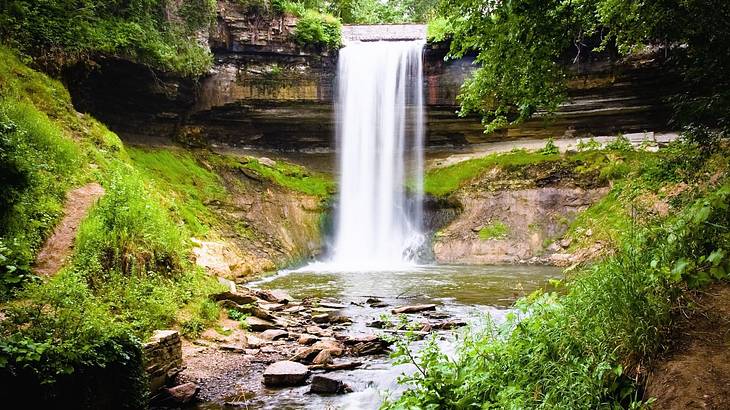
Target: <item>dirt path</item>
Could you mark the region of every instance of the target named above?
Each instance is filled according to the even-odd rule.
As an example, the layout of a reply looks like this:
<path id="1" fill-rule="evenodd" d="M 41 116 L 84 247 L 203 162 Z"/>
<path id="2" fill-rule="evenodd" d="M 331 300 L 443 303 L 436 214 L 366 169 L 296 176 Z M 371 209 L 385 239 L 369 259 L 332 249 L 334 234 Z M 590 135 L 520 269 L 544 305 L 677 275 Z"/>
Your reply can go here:
<path id="1" fill-rule="evenodd" d="M 705 409 L 730 409 L 730 284 L 715 284 L 697 299 L 697 310 L 679 324 L 676 336 L 677 340 L 672 350 L 656 367 L 650 375 L 645 393 L 645 398 L 656 397 L 653 408 L 664 410 Z"/>
<path id="2" fill-rule="evenodd" d="M 52 235 L 47 239 L 37 257 L 34 268 L 35 273 L 41 276 L 53 275 L 60 269 L 71 252 L 79 225 L 97 199 L 104 194 L 104 189 L 97 183 L 90 183 L 68 192 L 64 208 L 64 217 L 56 227 Z"/>

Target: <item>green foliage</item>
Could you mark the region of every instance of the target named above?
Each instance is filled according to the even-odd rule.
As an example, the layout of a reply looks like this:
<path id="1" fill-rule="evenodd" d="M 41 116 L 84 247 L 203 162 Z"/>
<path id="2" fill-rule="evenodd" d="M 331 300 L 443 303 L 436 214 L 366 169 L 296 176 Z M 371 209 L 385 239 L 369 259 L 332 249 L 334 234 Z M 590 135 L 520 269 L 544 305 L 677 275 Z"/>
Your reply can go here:
<path id="1" fill-rule="evenodd" d="M 337 49 L 341 46 L 342 42 L 341 35 L 341 24 L 338 19 L 330 15 L 324 14 L 311 10 L 307 10 L 297 22 L 293 35 L 296 42 L 302 45 L 326 48 Z"/>
<path id="2" fill-rule="evenodd" d="M 37 407 L 51 402 L 55 405 L 79 408 L 140 408 L 145 406 L 147 381 L 142 369 L 141 347 L 139 341 L 127 331 L 126 327 L 115 320 L 106 306 L 95 298 L 82 278 L 74 273 L 68 272 L 57 276 L 48 282 L 31 284 L 19 296 L 18 300 L 6 306 L 5 313 L 7 318 L 0 323 L 0 380 L 5 387 L 0 397 L 9 400 L 8 394 L 23 394 L 27 407 Z"/>
<path id="3" fill-rule="evenodd" d="M 623 56 L 646 45 L 663 44 L 669 63 L 678 69 L 689 88 L 674 99 L 677 122 L 706 124 L 716 127 L 728 127 L 730 55 L 718 52 L 730 36 L 730 3 L 723 0 L 677 2 L 613 0 L 548 1 L 444 0 L 439 9 L 447 19 L 452 31 L 451 56 L 459 57 L 476 50 L 479 67 L 471 78 L 465 82 L 460 96 L 461 114 L 477 113 L 482 115 L 486 133 L 520 122 L 541 109 L 552 113 L 565 99 L 569 65 L 603 56 Z"/>
<path id="4" fill-rule="evenodd" d="M 397 23 L 425 22 L 434 16 L 437 0 L 338 0 L 329 2 L 325 7 L 333 14 L 341 18 L 344 23 L 351 24 L 374 24 Z"/>
<path id="5" fill-rule="evenodd" d="M 549 138 L 546 143 L 546 144 L 543 148 L 539 150 L 540 153 L 544 155 L 554 155 L 559 154 L 559 149 L 555 143 L 553 138 Z"/>
<path id="6" fill-rule="evenodd" d="M 205 168 L 187 151 L 171 149 L 151 149 L 133 148 L 128 150 L 131 159 L 136 168 L 140 170 L 147 179 L 154 181 L 157 189 L 169 193 L 162 200 L 175 218 L 179 218 L 185 225 L 192 235 L 205 235 L 211 227 L 216 225 L 217 219 L 208 204 L 223 200 L 226 196 L 226 191 L 217 175 Z"/>
<path id="7" fill-rule="evenodd" d="M 516 167 L 528 164 L 536 164 L 548 161 L 556 161 L 560 159 L 560 155 L 544 155 L 523 150 L 517 150 L 512 152 L 503 154 L 491 154 L 484 157 L 465 161 L 445 167 L 429 170 L 426 175 L 424 181 L 424 189 L 426 193 L 438 196 L 446 196 L 460 187 L 472 179 L 480 175 L 487 170 L 494 167 Z"/>
<path id="8" fill-rule="evenodd" d="M 577 150 L 582 152 L 583 151 L 588 151 L 599 150 L 601 147 L 601 143 L 597 141 L 592 137 L 587 141 L 583 140 L 578 141 L 577 146 Z"/>
<path id="9" fill-rule="evenodd" d="M 688 287 L 698 287 L 716 280 L 727 280 L 730 273 L 730 259 L 726 253 L 730 243 L 730 181 L 727 177 L 730 167 L 726 147 L 710 153 L 701 151 L 696 143 L 690 137 L 672 144 L 671 149 L 643 163 L 635 177 L 615 185 L 607 197 L 580 216 L 584 222 L 604 218 L 591 227 L 596 240 L 598 226 L 610 227 L 617 238 L 615 254 L 591 266 L 584 266 L 572 274 L 562 294 L 537 293 L 518 302 L 516 311 L 503 324 L 487 323 L 460 336 L 457 354 L 452 358 L 440 351 L 433 341 L 417 355 L 401 348 L 401 360 L 415 362 L 421 372 L 403 380 L 413 386 L 399 400 L 385 404 L 384 408 L 645 408 L 638 391 L 652 359 L 665 349 L 675 309 L 682 304 L 682 292 Z M 687 183 L 685 190 L 670 195 L 675 212 L 662 216 L 644 213 L 639 209 L 627 210 L 635 198 L 666 193 L 679 176 Z M 695 165 L 688 170 L 679 157 Z M 707 182 L 708 171 L 718 176 L 712 181 Z"/>
<path id="10" fill-rule="evenodd" d="M 15 47 L 40 59 L 43 64 L 62 65 L 98 53 L 108 54 L 131 59 L 164 70 L 192 76 L 205 72 L 211 64 L 211 55 L 195 42 L 194 32 L 209 25 L 214 19 L 215 2 L 211 0 L 183 0 L 178 10 L 163 0 L 100 1 L 96 0 L 7 0 L 0 9 L 0 38 Z M 166 20 L 166 10 L 177 12 L 182 18 L 180 23 Z"/>
<path id="11" fill-rule="evenodd" d="M 303 16 L 306 12 L 306 8 L 303 3 L 290 0 L 281 0 L 277 1 L 273 1 L 272 6 L 274 10 L 280 13 L 293 15 L 299 17 Z"/>
<path id="12" fill-rule="evenodd" d="M 481 228 L 478 233 L 480 239 L 484 240 L 497 239 L 501 239 L 506 237 L 509 232 L 509 228 L 506 224 L 501 221 L 494 221 Z"/>
<path id="13" fill-rule="evenodd" d="M 85 274 L 92 285 L 102 284 L 114 271 L 126 276 L 143 275 L 150 271 L 165 274 L 170 274 L 181 269 L 187 247 L 184 243 L 182 232 L 171 221 L 167 212 L 160 207 L 160 200 L 149 190 L 145 188 L 144 181 L 137 171 L 125 164 L 121 164 L 111 170 L 105 194 L 80 226 L 77 235 L 74 265 Z"/>
<path id="14" fill-rule="evenodd" d="M 450 21 L 443 17 L 436 17 L 428 22 L 427 29 L 427 40 L 430 42 L 443 42 L 449 40 L 452 34 L 452 30 Z"/>
<path id="15" fill-rule="evenodd" d="M 629 152 L 627 151 L 633 151 L 633 147 L 628 139 L 622 135 L 618 135 L 616 139 L 608 143 L 605 148 L 609 150 Z"/>

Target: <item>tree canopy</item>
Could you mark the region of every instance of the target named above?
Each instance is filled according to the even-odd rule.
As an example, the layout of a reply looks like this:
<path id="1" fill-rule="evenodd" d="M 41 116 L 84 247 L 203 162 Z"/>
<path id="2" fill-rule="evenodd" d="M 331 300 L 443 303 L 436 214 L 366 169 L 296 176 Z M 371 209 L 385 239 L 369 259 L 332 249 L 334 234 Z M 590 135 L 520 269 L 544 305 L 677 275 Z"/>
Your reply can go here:
<path id="1" fill-rule="evenodd" d="M 482 115 L 487 132 L 525 120 L 539 108 L 551 111 L 566 99 L 566 81 L 570 65 L 597 56 L 619 58 L 638 51 L 660 50 L 666 58 L 667 67 L 677 70 L 685 81 L 685 92 L 673 99 L 676 124 L 683 125 L 692 123 L 727 128 L 730 96 L 730 2 L 720 0 L 443 0 L 437 11 L 442 17 L 431 25 L 437 29 L 433 35 L 436 39 L 451 38 L 451 56 L 459 57 L 468 52 L 476 52 L 479 68 L 464 85 L 460 98 L 461 114 L 478 113 Z"/>

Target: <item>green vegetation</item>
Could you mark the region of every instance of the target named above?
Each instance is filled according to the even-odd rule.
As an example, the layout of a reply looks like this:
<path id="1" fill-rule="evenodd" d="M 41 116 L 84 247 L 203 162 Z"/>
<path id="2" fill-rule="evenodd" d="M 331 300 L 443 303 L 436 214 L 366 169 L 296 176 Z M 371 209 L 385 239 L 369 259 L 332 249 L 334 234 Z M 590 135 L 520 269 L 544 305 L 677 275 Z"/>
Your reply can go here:
<path id="1" fill-rule="evenodd" d="M 615 254 L 594 265 L 579 268 L 565 285 L 564 295 L 536 293 L 518 303 L 516 312 L 503 324 L 487 323 L 483 330 L 474 330 L 463 335 L 456 356 L 452 359 L 440 352 L 433 340 L 418 356 L 417 363 L 421 371 L 406 380 L 413 386 L 398 401 L 386 403 L 385 408 L 465 408 L 474 406 L 484 408 L 640 408 L 647 405 L 637 392 L 652 361 L 666 346 L 674 312 L 684 309 L 682 295 L 685 290 L 728 278 L 730 262 L 726 251 L 730 245 L 730 215 L 727 211 L 730 198 L 728 147 L 721 148 L 719 143 L 701 145 L 695 142 L 696 136 L 688 134 L 684 140 L 676 142 L 656 157 L 644 162 L 619 184 L 615 184 L 610 195 L 581 216 L 588 219 L 606 214 L 607 219 L 596 223 L 612 227 L 617 238 Z M 659 196 L 673 211 L 662 215 L 639 205 L 646 196 Z M 410 361 L 413 356 L 402 344 L 398 355 L 401 361 Z"/>
<path id="2" fill-rule="evenodd" d="M 546 144 L 543 148 L 539 150 L 540 153 L 544 155 L 554 155 L 559 154 L 559 149 L 556 145 L 553 138 L 548 138 Z"/>
<path id="3" fill-rule="evenodd" d="M 506 224 L 501 221 L 493 221 L 488 224 L 480 229 L 478 233 L 480 239 L 484 240 L 497 239 L 501 239 L 506 237 L 509 233 L 509 228 Z"/>
<path id="4" fill-rule="evenodd" d="M 179 217 L 193 236 L 202 236 L 207 234 L 211 226 L 215 225 L 218 220 L 207 204 L 218 202 L 226 198 L 227 193 L 218 175 L 203 167 L 193 156 L 190 152 L 184 150 L 129 148 L 128 152 L 135 167 L 141 171 L 148 179 L 154 181 L 158 189 L 169 194 L 160 199 L 177 219 Z"/>
<path id="5" fill-rule="evenodd" d="M 248 172 L 253 171 L 256 175 L 269 180 L 284 188 L 310 195 L 316 196 L 322 199 L 327 199 L 334 192 L 335 186 L 333 181 L 323 174 L 315 173 L 295 164 L 287 163 L 283 161 L 276 161 L 273 166 L 266 165 L 262 163 L 257 159 L 253 157 L 238 158 L 234 157 L 212 156 L 208 159 L 215 165 L 231 169 L 244 169 Z"/>
<path id="6" fill-rule="evenodd" d="M 445 196 L 453 192 L 469 181 L 480 175 L 487 170 L 494 167 L 517 167 L 529 164 L 537 164 L 548 161 L 556 161 L 560 159 L 560 155 L 544 155 L 523 150 L 517 150 L 504 154 L 491 154 L 484 157 L 469 160 L 445 167 L 429 170 L 426 175 L 424 181 L 424 192 L 438 196 Z"/>
<path id="7" fill-rule="evenodd" d="M 165 201 L 172 189 L 195 194 L 186 180 L 165 185 L 149 179 L 156 170 L 162 174 L 159 180 L 190 171 L 190 184 L 211 182 L 211 176 L 195 169 L 183 158 L 176 163 L 167 156 L 159 169 L 146 162 L 149 158 L 137 152 L 142 171 L 135 168 L 117 137 L 91 118 L 75 113 L 63 85 L 28 68 L 8 49 L 0 47 L 0 142 L 0 167 L 9 190 L 3 192 L 0 231 L 0 271 L 4 319 L 0 324 L 0 379 L 8 390 L 25 396 L 30 407 L 41 407 L 50 401 L 59 406 L 102 408 L 125 406 L 137 409 L 145 404 L 146 383 L 141 366 L 141 342 L 155 329 L 178 325 L 183 329 L 199 329 L 217 318 L 218 308 L 207 296 L 221 286 L 216 282 L 188 262 L 190 232 L 185 225 L 176 224 Z M 71 262 L 53 277 L 43 280 L 32 275 L 31 265 L 42 242 L 58 220 L 66 190 L 89 181 L 100 182 L 106 191 L 79 228 Z M 200 187 L 205 194 L 216 187 Z"/>
<path id="8" fill-rule="evenodd" d="M 293 35 L 295 41 L 302 45 L 308 45 L 318 47 L 325 47 L 334 49 L 338 49 L 341 45 L 342 41 L 341 36 L 341 24 L 338 19 L 330 15 L 311 10 L 306 10 L 298 20 Z"/>
<path id="9" fill-rule="evenodd" d="M 214 18 L 215 0 L 183 0 L 175 10 L 175 4 L 160 0 L 103 1 L 93 0 L 7 0 L 0 5 L 0 39 L 14 47 L 36 57 L 38 62 L 47 66 L 72 63 L 97 54 L 105 54 L 133 60 L 163 70 L 191 76 L 205 72 L 211 64 L 211 55 L 195 42 L 194 31 L 209 27 Z M 168 12 L 180 16 L 180 20 L 167 18 Z"/>
<path id="10" fill-rule="evenodd" d="M 661 45 L 667 63 L 682 74 L 687 92 L 673 99 L 677 124 L 702 124 L 714 127 L 728 127 L 730 66 L 730 54 L 716 52 L 723 48 L 730 32 L 730 3 L 723 0 L 672 2 L 613 0 L 578 1 L 554 0 L 537 2 L 528 0 L 507 1 L 493 0 L 443 0 L 438 9 L 448 21 L 437 25 L 450 28 L 451 56 L 458 57 L 476 50 L 479 68 L 464 85 L 460 96 L 461 114 L 477 113 L 482 115 L 486 133 L 525 120 L 539 110 L 554 111 L 566 98 L 566 79 L 570 77 L 569 68 L 571 64 L 600 57 L 621 57 L 649 46 Z"/>

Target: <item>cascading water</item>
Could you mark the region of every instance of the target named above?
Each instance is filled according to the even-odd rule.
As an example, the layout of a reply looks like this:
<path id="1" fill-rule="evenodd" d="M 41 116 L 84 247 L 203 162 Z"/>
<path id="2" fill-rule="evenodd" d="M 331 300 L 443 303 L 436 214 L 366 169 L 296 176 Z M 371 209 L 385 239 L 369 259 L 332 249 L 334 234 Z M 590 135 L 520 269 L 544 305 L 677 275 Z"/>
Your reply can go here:
<path id="1" fill-rule="evenodd" d="M 353 42 L 340 51 L 338 73 L 337 114 L 337 137 L 340 179 L 333 248 L 329 265 L 339 270 L 387 270 L 415 262 L 417 252 L 424 239 L 421 231 L 422 209 L 423 140 L 424 130 L 422 59 L 423 41 Z M 412 185 L 407 193 L 406 180 L 411 181 Z"/>

